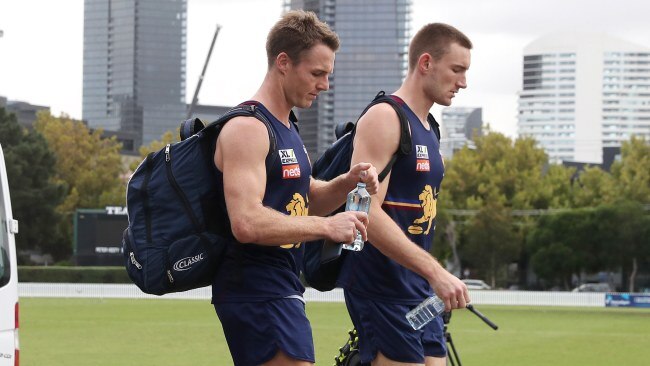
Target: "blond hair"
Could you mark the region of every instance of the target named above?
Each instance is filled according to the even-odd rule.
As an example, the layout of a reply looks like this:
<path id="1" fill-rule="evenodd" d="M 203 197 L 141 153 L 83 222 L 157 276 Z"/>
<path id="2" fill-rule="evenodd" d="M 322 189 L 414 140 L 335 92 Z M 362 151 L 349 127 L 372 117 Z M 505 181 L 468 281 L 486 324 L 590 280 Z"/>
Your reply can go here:
<path id="1" fill-rule="evenodd" d="M 269 69 L 273 64 L 278 55 L 284 51 L 294 63 L 299 63 L 302 53 L 321 43 L 325 45 L 335 52 L 337 51 L 340 45 L 340 40 L 336 33 L 325 23 L 318 19 L 315 13 L 301 10 L 294 10 L 286 13 L 281 18 L 273 27 L 268 34 L 266 44 L 266 49 Z"/>

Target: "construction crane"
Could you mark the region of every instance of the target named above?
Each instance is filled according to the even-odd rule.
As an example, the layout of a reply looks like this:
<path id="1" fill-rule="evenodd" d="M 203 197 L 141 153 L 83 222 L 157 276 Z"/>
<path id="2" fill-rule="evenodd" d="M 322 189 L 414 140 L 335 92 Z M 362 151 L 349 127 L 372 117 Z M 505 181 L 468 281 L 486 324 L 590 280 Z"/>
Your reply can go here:
<path id="1" fill-rule="evenodd" d="M 204 66 L 199 78 L 198 83 L 195 90 L 192 101 L 187 110 L 187 115 L 186 119 L 191 118 L 194 107 L 198 104 L 198 96 L 202 83 L 205 74 L 214 46 L 216 40 L 221 27 L 218 23 L 216 29 L 216 30 L 211 43 Z"/>

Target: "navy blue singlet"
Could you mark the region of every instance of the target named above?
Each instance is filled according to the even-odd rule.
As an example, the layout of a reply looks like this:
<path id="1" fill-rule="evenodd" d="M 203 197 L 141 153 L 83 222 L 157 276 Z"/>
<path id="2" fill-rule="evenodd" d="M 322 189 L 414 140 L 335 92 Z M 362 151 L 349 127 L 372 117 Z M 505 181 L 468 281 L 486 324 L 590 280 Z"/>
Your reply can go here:
<path id="1" fill-rule="evenodd" d="M 408 119 L 411 131 L 412 147 L 410 154 L 398 156 L 392 170 L 386 196 L 382 208 L 397 224 L 405 232 L 409 239 L 428 252 L 431 247 L 434 234 L 436 211 L 436 203 L 444 173 L 444 166 L 439 150 L 439 142 L 432 129 L 427 130 L 409 107 L 400 99 L 393 96 L 401 104 Z M 424 278 L 400 265 L 377 250 L 371 242 L 367 242 L 362 251 L 349 253 L 345 261 L 338 283 L 340 287 L 375 300 L 403 304 L 417 304 L 432 294 L 432 289 Z"/>
<path id="2" fill-rule="evenodd" d="M 304 247 L 301 243 L 288 243 L 282 246 L 268 246 L 245 243 L 233 243 L 228 247 L 226 256 L 213 281 L 212 288 L 212 303 L 261 301 L 286 297 L 302 296 L 304 288 L 298 278 L 301 270 Z M 270 122 L 276 137 L 278 155 L 270 169 L 267 179 L 263 202 L 264 206 L 271 208 L 287 215 L 304 216 L 308 215 L 308 196 L 311 172 L 311 166 L 302 140 L 293 124 L 288 128 L 260 104 L 260 108 Z M 215 168 L 218 179 L 223 179 L 222 172 Z M 222 194 L 220 203 L 225 210 L 225 200 Z"/>

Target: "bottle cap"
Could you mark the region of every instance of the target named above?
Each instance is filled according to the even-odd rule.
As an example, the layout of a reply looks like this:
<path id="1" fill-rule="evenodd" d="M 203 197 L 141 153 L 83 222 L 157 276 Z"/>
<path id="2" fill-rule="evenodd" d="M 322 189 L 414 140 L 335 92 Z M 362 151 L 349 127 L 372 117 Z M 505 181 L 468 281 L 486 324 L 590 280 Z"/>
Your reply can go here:
<path id="1" fill-rule="evenodd" d="M 357 185 L 357 187 L 360 187 L 365 188 L 366 186 L 367 185 L 363 182 L 358 182 Z"/>

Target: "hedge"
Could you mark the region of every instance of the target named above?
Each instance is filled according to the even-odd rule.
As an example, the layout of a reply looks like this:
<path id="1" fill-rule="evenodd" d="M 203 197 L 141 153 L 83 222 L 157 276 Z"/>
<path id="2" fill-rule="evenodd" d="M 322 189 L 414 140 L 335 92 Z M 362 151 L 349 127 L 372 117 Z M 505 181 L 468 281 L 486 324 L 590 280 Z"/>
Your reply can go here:
<path id="1" fill-rule="evenodd" d="M 132 283 L 124 267 L 79 267 L 57 266 L 18 266 L 18 276 L 19 282 L 34 282 L 57 283 Z"/>

